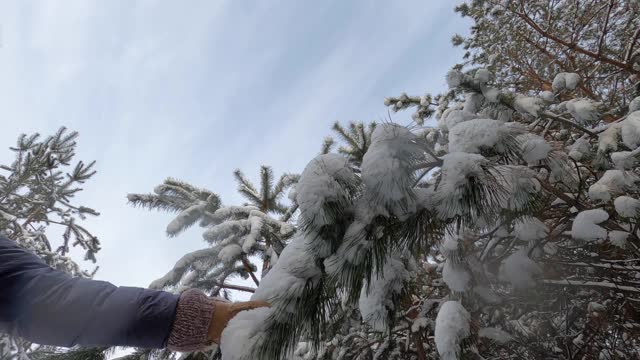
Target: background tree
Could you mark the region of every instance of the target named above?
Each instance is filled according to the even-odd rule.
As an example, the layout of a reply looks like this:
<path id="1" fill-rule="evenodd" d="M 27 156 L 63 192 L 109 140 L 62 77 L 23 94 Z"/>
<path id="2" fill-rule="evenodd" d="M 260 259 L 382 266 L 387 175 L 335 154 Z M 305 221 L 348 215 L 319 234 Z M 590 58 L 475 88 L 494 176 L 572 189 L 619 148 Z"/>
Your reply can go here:
<path id="1" fill-rule="evenodd" d="M 379 125 L 364 157 L 361 174 L 350 173 L 351 164 L 327 155 L 311 160 L 296 187 L 296 200 L 300 206 L 299 231 L 253 297 L 273 302 L 273 309 L 248 312 L 233 321 L 222 344 L 224 359 L 248 358 L 258 353 L 273 359 L 293 355 L 305 359 L 340 357 L 355 358 L 471 358 L 500 354 L 506 357 L 609 358 L 631 359 L 637 356 L 638 273 L 638 176 L 637 159 L 640 98 L 634 98 L 635 68 L 618 64 L 622 52 L 635 44 L 635 18 L 628 19 L 622 9 L 634 9 L 635 3 L 613 2 L 606 4 L 611 13 L 597 23 L 604 43 L 625 44 L 626 48 L 606 48 L 612 53 L 580 68 L 588 77 L 564 68 L 540 74 L 544 82 L 528 84 L 500 74 L 510 72 L 507 65 L 494 70 L 472 67 L 473 62 L 457 66 L 446 76 L 451 90 L 435 98 L 402 96 L 384 101 L 395 110 L 416 106 L 419 114 L 437 114 L 438 127 L 415 130 L 416 135 L 392 124 Z M 327 310 L 336 306 L 336 298 L 358 306 L 365 323 L 358 331 L 353 327 L 327 341 Z M 568 20 L 577 12 L 599 17 L 603 2 L 584 2 L 579 10 L 571 2 L 549 2 Z M 571 46 L 558 42 L 569 63 L 580 56 L 593 57 L 591 44 Z M 530 2 L 506 2 L 501 4 L 521 12 Z M 497 11 L 497 23 L 508 23 L 515 14 Z M 407 254 L 414 254 L 424 271 L 415 271 Z M 487 9 L 490 2 L 476 1 L 463 6 Z M 507 37 L 494 46 L 516 46 L 515 39 Z M 592 35 L 576 32 L 576 44 Z M 295 345 L 300 336 L 317 344 L 316 348 L 305 341 Z M 607 16 L 620 17 L 607 25 Z M 588 25 L 578 18 L 576 27 Z"/>
<path id="2" fill-rule="evenodd" d="M 241 290 L 225 282 L 227 278 L 236 275 L 252 278 L 255 284 L 259 284 L 258 277 L 255 273 L 257 267 L 248 257 L 253 255 L 262 254 L 265 264 L 264 271 L 268 270 L 269 258 L 276 262 L 278 253 L 293 229 L 287 222 L 276 219 L 270 214 L 286 216 L 288 208 L 280 200 L 284 193 L 297 179 L 296 175 L 283 175 L 274 186 L 272 169 L 263 165 L 261 169 L 261 188 L 259 192 L 239 169 L 234 172 L 238 185 L 238 191 L 250 202 L 240 206 L 222 206 L 220 198 L 209 190 L 201 189 L 175 179 L 167 179 L 163 184 L 156 187 L 153 194 L 129 194 L 128 199 L 132 205 L 155 209 L 178 212 L 177 217 L 167 225 L 167 235 L 175 236 L 197 222 L 204 228 L 203 238 L 213 246 L 187 255 L 177 263 L 172 271 L 152 284 L 152 288 L 165 288 L 178 285 L 185 287 L 202 287 L 205 282 L 210 282 L 206 291 L 216 295 L 227 289 Z M 196 261 L 200 261 L 199 270 L 193 267 Z M 210 271 L 218 265 L 220 270 L 216 272 Z M 278 250 L 271 244 L 277 244 L 281 247 Z M 192 274 L 187 279 L 183 278 L 187 273 Z M 194 285 L 193 281 L 201 282 Z"/>
<path id="3" fill-rule="evenodd" d="M 260 184 L 261 188 L 258 191 L 239 169 L 234 171 L 234 176 L 238 185 L 238 191 L 248 202 L 246 205 L 254 206 L 261 212 L 265 214 L 280 215 L 280 220 L 287 222 L 297 209 L 281 203 L 281 199 L 290 186 L 297 181 L 298 176 L 291 174 L 283 174 L 274 185 L 274 179 L 273 170 L 267 166 L 261 166 L 260 171 Z M 271 265 L 270 257 L 276 256 L 281 252 L 285 245 L 277 236 L 273 237 L 266 233 L 264 237 L 265 247 L 268 249 L 263 258 L 262 276 L 266 275 Z"/>
<path id="4" fill-rule="evenodd" d="M 167 236 L 174 237 L 197 223 L 203 230 L 203 239 L 208 243 L 208 247 L 183 255 L 171 270 L 151 284 L 150 288 L 176 292 L 189 288 L 198 288 L 211 296 L 219 296 L 229 299 L 231 290 L 249 293 L 255 292 L 255 287 L 233 284 L 233 278 L 251 279 L 256 287 L 260 284 L 260 277 L 266 275 L 270 267 L 278 261 L 278 256 L 295 230 L 288 221 L 295 210 L 288 207 L 281 201 L 286 192 L 297 180 L 298 176 L 293 174 L 283 174 L 275 184 L 272 168 L 263 165 L 260 172 L 261 186 L 258 190 L 239 169 L 234 172 L 239 192 L 248 202 L 240 206 L 225 206 L 218 195 L 209 190 L 197 187 L 182 181 L 170 178 L 155 188 L 152 194 L 128 194 L 129 204 L 147 209 L 172 212 L 177 215 L 166 227 Z M 182 355 L 165 350 L 154 350 L 140 349 L 120 359 L 125 360 L 167 359 L 186 359 L 190 360 L 209 359 L 219 354 L 218 349 Z M 102 359 L 114 349 L 106 348 L 74 350 L 57 356 L 57 360 Z M 263 259 L 262 275 L 257 272 L 256 257 Z"/>
<path id="5" fill-rule="evenodd" d="M 512 90 L 523 93 L 533 90 L 551 90 L 555 87 L 552 81 L 557 73 L 577 73 L 582 80 L 576 87 L 574 94 L 603 104 L 610 111 L 618 111 L 604 114 L 605 120 L 610 121 L 623 115 L 631 99 L 640 94 L 640 25 L 639 20 L 640 4 L 632 0 L 599 0 L 577 1 L 555 0 L 546 1 L 494 0 L 466 1 L 455 8 L 457 12 L 473 21 L 469 38 L 458 35 L 453 37 L 454 44 L 463 47 L 466 51 L 463 64 L 481 66 L 490 70 L 498 83 Z"/>
<path id="6" fill-rule="evenodd" d="M 80 160 L 73 165 L 78 132 L 68 131 L 63 126 L 52 136 L 43 138 L 38 134 L 20 135 L 15 146 L 10 148 L 15 154 L 15 160 L 9 165 L 0 165 L 3 173 L 0 177 L 0 229 L 6 237 L 15 241 L 20 246 L 33 251 L 54 268 L 67 272 L 75 276 L 91 277 L 97 268 L 92 272 L 84 271 L 69 255 L 70 247 L 75 246 L 84 250 L 85 260 L 96 261 L 95 255 L 101 248 L 97 237 L 78 222 L 89 216 L 100 215 L 95 210 L 74 203 L 75 194 L 82 190 L 82 185 L 94 175 L 94 162 L 86 164 Z M 40 357 L 55 350 L 50 347 L 41 346 L 27 341 L 0 334 L 0 360 L 24 360 Z M 49 240 L 52 232 L 62 238 L 61 242 Z"/>

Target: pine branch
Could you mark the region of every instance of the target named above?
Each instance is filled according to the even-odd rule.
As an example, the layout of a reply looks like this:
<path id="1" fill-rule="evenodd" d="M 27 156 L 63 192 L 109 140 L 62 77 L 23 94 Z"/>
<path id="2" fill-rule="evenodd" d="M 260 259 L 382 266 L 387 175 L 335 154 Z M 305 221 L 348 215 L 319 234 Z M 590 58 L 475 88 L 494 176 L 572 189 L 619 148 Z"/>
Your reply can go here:
<path id="1" fill-rule="evenodd" d="M 328 136 L 329 137 L 325 137 L 321 149 L 320 154 L 328 154 L 335 143 L 334 139 Z"/>
<path id="2" fill-rule="evenodd" d="M 261 201 L 259 205 L 261 211 L 266 212 L 267 210 L 265 205 L 269 202 L 271 189 L 273 185 L 273 172 L 271 168 L 263 165 L 260 170 L 261 182 Z"/>
<path id="3" fill-rule="evenodd" d="M 127 194 L 127 200 L 132 206 L 145 208 L 149 210 L 156 210 L 172 212 L 181 212 L 189 206 L 189 202 L 185 201 L 184 199 L 171 196 L 152 194 Z"/>
<path id="4" fill-rule="evenodd" d="M 235 178 L 239 185 L 242 185 L 251 191 L 255 193 L 257 193 L 257 191 L 253 185 L 251 183 L 239 169 L 236 169 L 233 174 Z"/>
<path id="5" fill-rule="evenodd" d="M 339 122 L 335 122 L 332 128 L 342 139 L 344 141 L 354 148 L 356 150 L 359 146 L 356 139 L 353 139 L 342 126 L 341 126 Z"/>
<path id="6" fill-rule="evenodd" d="M 249 273 L 255 285 L 259 287 L 260 283 L 255 274 L 253 270 L 251 265 L 246 257 L 246 255 L 243 255 L 241 259 L 246 271 Z"/>
<path id="7" fill-rule="evenodd" d="M 569 50 L 577 52 L 588 56 L 594 59 L 594 60 L 609 64 L 634 74 L 640 74 L 640 71 L 636 70 L 630 65 L 594 52 L 583 48 L 574 43 L 569 42 L 558 37 L 543 29 L 527 15 L 523 12 L 513 11 L 512 12 L 523 20 L 534 30 L 544 37 L 564 46 Z"/>

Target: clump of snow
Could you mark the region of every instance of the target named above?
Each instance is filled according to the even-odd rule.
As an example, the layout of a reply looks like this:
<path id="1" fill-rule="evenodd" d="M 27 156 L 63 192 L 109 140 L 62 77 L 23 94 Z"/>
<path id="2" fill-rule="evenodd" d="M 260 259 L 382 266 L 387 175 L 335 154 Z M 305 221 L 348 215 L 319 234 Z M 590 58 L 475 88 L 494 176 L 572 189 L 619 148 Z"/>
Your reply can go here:
<path id="1" fill-rule="evenodd" d="M 218 258 L 222 261 L 228 263 L 233 261 L 237 259 L 243 252 L 243 251 L 242 247 L 237 244 L 230 244 L 222 248 L 218 254 Z"/>
<path id="2" fill-rule="evenodd" d="M 562 72 L 557 74 L 553 81 L 552 86 L 553 91 L 556 93 L 566 89 L 569 90 L 574 90 L 577 86 L 580 80 L 580 76 L 575 73 L 570 73 Z"/>
<path id="3" fill-rule="evenodd" d="M 230 220 L 208 228 L 202 235 L 204 239 L 213 244 L 216 243 L 223 245 L 239 241 L 239 238 L 247 233 L 249 228 L 249 221 L 245 218 L 240 220 Z"/>
<path id="4" fill-rule="evenodd" d="M 482 150 L 491 148 L 500 153 L 505 152 L 505 137 L 512 136 L 522 130 L 514 126 L 506 126 L 500 121 L 488 119 L 475 119 L 460 123 L 450 129 L 449 136 L 449 152 L 455 152 L 478 153 Z"/>
<path id="5" fill-rule="evenodd" d="M 465 233 L 454 233 L 446 232 L 441 247 L 441 252 L 446 259 L 446 261 L 443 266 L 442 274 L 443 280 L 452 291 L 460 292 L 464 292 L 470 288 L 472 278 L 468 268 L 465 263 L 460 242 Z"/>
<path id="6" fill-rule="evenodd" d="M 527 242 L 539 240 L 546 238 L 549 231 L 549 228 L 542 221 L 537 218 L 533 217 L 525 217 L 515 224 L 513 233 L 515 237 L 523 241 L 527 241 Z"/>
<path id="7" fill-rule="evenodd" d="M 384 331 L 387 326 L 388 313 L 395 308 L 394 297 L 398 296 L 402 291 L 404 284 L 412 278 L 412 273 L 408 271 L 400 255 L 389 256 L 384 266 L 382 274 L 378 275 L 374 275 L 370 283 L 362 289 L 358 304 L 363 320 L 373 328 L 379 331 Z"/>
<path id="8" fill-rule="evenodd" d="M 629 234 L 628 232 L 615 230 L 610 232 L 609 232 L 608 236 L 609 240 L 610 243 L 622 249 L 625 249 L 627 245 L 627 241 Z"/>
<path id="9" fill-rule="evenodd" d="M 201 216 L 203 211 L 207 204 L 205 201 L 200 201 L 195 204 L 189 207 L 178 214 L 168 225 L 166 231 L 168 235 L 174 236 L 187 227 L 195 222 Z"/>
<path id="10" fill-rule="evenodd" d="M 435 337 L 436 346 L 441 359 L 446 360 L 457 360 L 462 350 L 461 345 L 462 341 L 470 336 L 470 315 L 462 305 L 456 301 L 447 301 L 441 307 L 436 318 Z"/>
<path id="11" fill-rule="evenodd" d="M 623 143 L 632 150 L 635 150 L 640 144 L 640 111 L 636 111 L 629 114 L 627 118 L 622 122 L 622 129 L 621 134 Z"/>
<path id="12" fill-rule="evenodd" d="M 522 154 L 523 159 L 527 162 L 528 165 L 535 165 L 541 160 L 545 159 L 548 155 L 552 148 L 550 144 L 549 144 L 540 136 L 527 132 L 527 133 L 519 135 L 516 139 L 520 142 L 521 146 Z"/>
<path id="13" fill-rule="evenodd" d="M 460 72 L 453 70 L 452 70 L 447 73 L 446 77 L 446 81 L 450 89 L 451 88 L 452 89 L 457 87 L 461 84 L 463 76 Z"/>
<path id="14" fill-rule="evenodd" d="M 577 139 L 572 145 L 568 147 L 569 152 L 568 155 L 575 160 L 580 161 L 587 157 L 591 151 L 591 146 L 588 138 L 583 136 L 583 137 Z"/>
<path id="15" fill-rule="evenodd" d="M 640 96 L 636 97 L 629 103 L 629 109 L 628 113 L 631 113 L 640 110 Z"/>
<path id="16" fill-rule="evenodd" d="M 591 200 L 610 201 L 613 195 L 623 194 L 624 193 L 635 188 L 635 184 L 640 181 L 639 177 L 631 172 L 627 172 L 619 170 L 607 170 L 597 182 L 590 186 L 588 193 Z"/>
<path id="17" fill-rule="evenodd" d="M 448 259 L 456 260 L 460 260 L 461 252 L 461 246 L 460 242 L 461 238 L 460 234 L 456 233 L 446 232 L 440 248 L 442 254 Z"/>
<path id="18" fill-rule="evenodd" d="M 544 106 L 544 101 L 537 97 L 528 97 L 523 95 L 517 94 L 514 100 L 514 108 L 519 112 L 523 114 L 528 114 L 533 116 L 537 116 L 542 110 Z"/>
<path id="19" fill-rule="evenodd" d="M 322 274 L 321 269 L 316 265 L 315 258 L 310 250 L 306 239 L 300 235 L 296 235 L 290 242 L 282 252 L 277 262 L 263 279 L 251 298 L 253 300 L 259 300 L 266 301 L 272 304 L 273 308 L 277 310 L 274 314 L 281 321 L 286 322 L 291 320 L 291 315 L 296 309 L 282 306 L 281 300 L 298 298 L 303 295 L 304 290 L 308 283 L 318 281 Z"/>
<path id="20" fill-rule="evenodd" d="M 638 162 L 637 153 L 636 151 L 623 151 L 611 153 L 611 158 L 616 168 L 620 170 L 625 170 L 634 168 Z"/>
<path id="21" fill-rule="evenodd" d="M 243 242 L 242 249 L 245 253 L 249 253 L 256 244 L 261 233 L 263 226 L 265 222 L 263 218 L 259 216 L 249 216 L 250 229 L 249 234 L 245 237 Z"/>
<path id="22" fill-rule="evenodd" d="M 436 196 L 438 200 L 437 208 L 440 213 L 446 216 L 450 216 L 458 214 L 462 214 L 465 209 L 462 198 L 465 188 L 468 184 L 471 178 L 478 179 L 484 179 L 484 174 L 483 165 L 489 164 L 488 160 L 481 155 L 459 152 L 453 152 L 443 156 L 443 164 L 441 168 L 441 177 Z"/>
<path id="23" fill-rule="evenodd" d="M 593 124 L 597 122 L 600 118 L 600 113 L 597 107 L 601 104 L 588 99 L 582 98 L 580 99 L 572 99 L 566 102 L 565 106 L 567 110 L 579 124 Z"/>
<path id="24" fill-rule="evenodd" d="M 474 80 L 478 81 L 478 82 L 483 84 L 489 82 L 491 73 L 487 69 L 481 68 L 477 69 L 474 76 Z"/>
<path id="25" fill-rule="evenodd" d="M 442 115 L 437 123 L 442 130 L 447 131 L 455 126 L 460 123 L 466 121 L 476 118 L 476 116 L 474 113 L 466 112 L 460 109 L 447 109 Z"/>
<path id="26" fill-rule="evenodd" d="M 554 93 L 550 91 L 544 91 L 540 93 L 540 96 L 545 102 L 552 103 L 556 101 L 556 97 Z"/>
<path id="27" fill-rule="evenodd" d="M 350 166 L 346 157 L 336 154 L 318 155 L 306 166 L 296 186 L 297 194 L 297 202 L 300 208 L 300 217 L 303 222 L 315 228 L 323 226 L 334 222 L 333 213 L 327 211 L 326 204 L 333 204 L 339 206 L 346 206 L 348 203 L 348 191 L 345 187 L 352 187 L 356 185 L 358 180 Z"/>
<path id="28" fill-rule="evenodd" d="M 267 320 L 274 311 L 269 308 L 258 308 L 252 310 L 242 311 L 232 318 L 222 333 L 220 341 L 220 346 L 222 354 L 222 360 L 244 360 L 256 358 L 252 352 L 258 346 L 267 340 L 266 326 L 268 322 Z"/>
<path id="29" fill-rule="evenodd" d="M 597 225 L 609 219 L 609 216 L 607 212 L 601 209 L 592 209 L 590 210 L 586 210 L 578 213 L 573 222 L 571 231 L 571 235 L 574 239 L 588 242 L 600 240 L 605 240 L 607 237 L 607 231 L 602 227 Z"/>
<path id="30" fill-rule="evenodd" d="M 481 108 L 484 101 L 484 97 L 482 94 L 475 92 L 468 92 L 464 94 L 465 98 L 463 105 L 463 111 L 469 113 L 477 113 Z"/>
<path id="31" fill-rule="evenodd" d="M 255 210 L 260 210 L 254 206 L 225 206 L 215 211 L 211 218 L 211 223 L 217 225 L 222 223 L 226 220 L 230 218 L 240 218 L 245 216 L 251 212 Z"/>
<path id="32" fill-rule="evenodd" d="M 497 88 L 485 86 L 481 88 L 482 92 L 482 93 L 486 100 L 492 103 L 497 103 L 500 92 Z"/>
<path id="33" fill-rule="evenodd" d="M 176 284 L 191 265 L 201 260 L 205 259 L 216 258 L 218 251 L 218 247 L 208 248 L 194 251 L 183 256 L 177 261 L 172 269 L 162 277 L 152 282 L 148 287 L 152 289 L 162 289 L 167 286 Z"/>
<path id="34" fill-rule="evenodd" d="M 411 131 L 400 125 L 390 123 L 378 125 L 372 134 L 371 143 L 362 160 L 361 173 L 361 178 L 366 187 L 366 191 L 372 194 L 371 200 L 384 207 L 397 216 L 401 216 L 415 209 L 415 195 L 412 189 L 415 178 L 415 163 L 422 157 L 424 152 L 416 142 L 416 137 Z"/>
<path id="35" fill-rule="evenodd" d="M 619 123 L 611 123 L 608 128 L 601 133 L 599 135 L 598 152 L 603 152 L 616 151 L 618 148 L 618 142 L 620 138 L 620 130 L 623 124 Z"/>
<path id="36" fill-rule="evenodd" d="M 484 338 L 490 339 L 498 343 L 503 344 L 513 340 L 512 336 L 506 332 L 500 329 L 491 327 L 487 327 L 485 328 L 480 328 L 478 332 L 478 336 Z"/>
<path id="37" fill-rule="evenodd" d="M 456 186 L 466 182 L 469 176 L 480 176 L 483 171 L 481 165 L 485 165 L 489 163 L 482 155 L 459 152 L 452 152 L 443 156 L 442 174 L 441 187 Z"/>
<path id="38" fill-rule="evenodd" d="M 623 217 L 630 218 L 636 218 L 640 213 L 640 200 L 633 198 L 629 196 L 618 196 L 614 201 L 614 206 L 618 214 Z"/>
<path id="39" fill-rule="evenodd" d="M 471 275 L 467 269 L 461 264 L 456 263 L 448 259 L 444 264 L 442 274 L 443 280 L 452 291 L 459 292 L 464 292 L 470 288 L 471 282 Z"/>
<path id="40" fill-rule="evenodd" d="M 528 256 L 527 248 L 522 248 L 510 255 L 503 263 L 500 268 L 500 277 L 505 281 L 510 282 L 515 289 L 525 289 L 535 286 L 535 278 L 542 273 L 540 266 Z"/>

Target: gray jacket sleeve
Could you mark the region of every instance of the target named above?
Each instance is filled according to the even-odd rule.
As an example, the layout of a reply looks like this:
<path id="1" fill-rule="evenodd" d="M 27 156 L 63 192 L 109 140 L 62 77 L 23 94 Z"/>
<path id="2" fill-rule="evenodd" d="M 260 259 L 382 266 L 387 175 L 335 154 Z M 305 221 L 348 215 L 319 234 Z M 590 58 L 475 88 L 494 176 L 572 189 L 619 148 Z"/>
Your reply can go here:
<path id="1" fill-rule="evenodd" d="M 17 336 L 41 344 L 68 347 L 79 345 L 129 346 L 147 348 L 162 348 L 166 346 L 176 311 L 179 296 L 165 292 L 131 287 L 117 287 L 107 282 L 72 277 L 65 273 L 51 268 L 38 257 L 30 252 L 20 248 L 12 241 L 0 236 L 0 332 Z"/>

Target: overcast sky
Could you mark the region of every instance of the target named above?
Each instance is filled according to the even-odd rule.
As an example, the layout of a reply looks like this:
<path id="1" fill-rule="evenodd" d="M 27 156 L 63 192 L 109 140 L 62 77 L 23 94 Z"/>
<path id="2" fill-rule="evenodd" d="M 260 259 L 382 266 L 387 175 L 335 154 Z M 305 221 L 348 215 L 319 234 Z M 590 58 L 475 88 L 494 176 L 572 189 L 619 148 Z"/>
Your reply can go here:
<path id="1" fill-rule="evenodd" d="M 125 197 L 128 192 L 149 192 L 166 177 L 176 177 L 217 192 L 226 204 L 240 204 L 231 172 L 238 167 L 256 181 L 260 164 L 272 165 L 276 173 L 299 172 L 317 152 L 333 121 L 380 120 L 388 117 L 382 98 L 402 92 L 419 95 L 445 89 L 444 73 L 462 55 L 449 44 L 453 33 L 466 33 L 467 23 L 453 12 L 454 2 L 449 0 L 383 1 L 242 1 L 19 1 L 0 1 L 0 146 L 0 163 L 7 163 L 12 157 L 8 149 L 21 132 L 50 134 L 62 125 L 80 132 L 78 158 L 86 161 L 97 160 L 97 174 L 77 200 L 101 212 L 101 216 L 85 223 L 102 241 L 97 278 L 128 286 L 145 286 L 165 273 L 182 254 L 204 246 L 199 230 L 190 231 L 177 238 L 167 238 L 164 231 L 171 215 L 128 207 Z M 409 124 L 410 112 L 392 115 L 393 121 Z"/>

